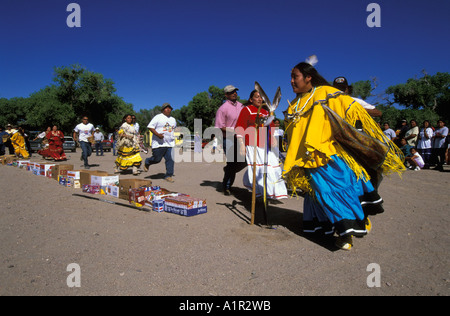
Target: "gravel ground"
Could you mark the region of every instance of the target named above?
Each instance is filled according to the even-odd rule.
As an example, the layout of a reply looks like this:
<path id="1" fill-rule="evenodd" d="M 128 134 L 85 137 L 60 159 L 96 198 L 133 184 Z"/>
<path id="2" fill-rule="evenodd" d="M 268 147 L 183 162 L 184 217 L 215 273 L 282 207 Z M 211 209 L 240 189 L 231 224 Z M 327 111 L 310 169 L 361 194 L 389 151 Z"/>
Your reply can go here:
<path id="1" fill-rule="evenodd" d="M 208 213 L 189 218 L 169 213 L 146 212 L 74 196 L 82 190 L 62 187 L 55 180 L 37 176 L 22 169 L 0 165 L 2 201 L 0 208 L 0 295 L 107 295 L 242 296 L 352 295 L 449 295 L 450 278 L 449 259 L 450 240 L 448 231 L 450 202 L 449 191 L 450 167 L 445 165 L 446 173 L 429 170 L 407 171 L 401 178 L 395 175 L 385 179 L 379 190 L 384 200 L 385 213 L 372 217 L 373 231 L 363 239 L 355 239 L 354 248 L 350 251 L 336 250 L 330 241 L 307 239 L 302 232 L 302 198 L 293 198 L 269 206 L 269 219 L 273 226 L 272 230 L 260 225 L 249 226 L 251 195 L 242 185 L 243 171 L 238 174 L 233 196 L 224 196 L 220 191 L 224 162 L 180 162 L 175 165 L 175 183 L 168 183 L 162 179 L 165 169 L 163 161 L 139 176 L 169 190 L 207 199 Z M 114 158 L 110 152 L 101 157 L 92 156 L 89 161 L 93 169 L 112 172 Z M 74 262 L 80 267 L 81 287 L 69 287 L 67 281 L 73 270 L 67 271 L 67 266 Z M 379 269 L 380 286 L 369 287 L 367 281 L 374 280 L 370 263 L 375 263 Z M 78 152 L 67 154 L 75 169 L 82 169 Z M 261 205 L 257 205 L 257 223 L 261 222 Z M 43 161 L 34 154 L 32 161 Z M 131 173 L 119 177 L 133 178 Z M 112 200 L 125 202 L 108 196 Z"/>

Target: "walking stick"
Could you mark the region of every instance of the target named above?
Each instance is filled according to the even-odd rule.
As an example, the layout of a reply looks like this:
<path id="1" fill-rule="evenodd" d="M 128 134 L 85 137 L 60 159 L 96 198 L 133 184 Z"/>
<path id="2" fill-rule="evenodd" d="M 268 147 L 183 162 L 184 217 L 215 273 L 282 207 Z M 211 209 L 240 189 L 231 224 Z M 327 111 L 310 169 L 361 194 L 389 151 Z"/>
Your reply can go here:
<path id="1" fill-rule="evenodd" d="M 279 104 L 281 97 L 281 90 L 279 86 L 276 92 L 272 104 L 266 94 L 258 82 L 255 82 L 255 89 L 257 90 L 268 107 L 270 112 L 269 120 L 264 125 L 269 126 L 274 117 L 274 113 Z M 267 164 L 268 154 L 267 152 L 268 148 L 267 146 L 270 139 L 270 129 L 268 129 L 267 138 L 265 142 L 264 153 L 264 160 L 263 191 L 264 213 L 266 224 L 268 226 L 268 214 L 267 193 Z"/>

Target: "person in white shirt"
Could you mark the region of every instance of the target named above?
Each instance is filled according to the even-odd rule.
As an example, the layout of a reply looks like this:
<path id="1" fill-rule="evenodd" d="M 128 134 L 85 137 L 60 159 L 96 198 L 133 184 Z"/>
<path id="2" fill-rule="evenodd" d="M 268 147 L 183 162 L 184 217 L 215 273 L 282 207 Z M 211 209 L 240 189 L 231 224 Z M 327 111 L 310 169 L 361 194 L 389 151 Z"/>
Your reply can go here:
<path id="1" fill-rule="evenodd" d="M 431 159 L 432 145 L 433 130 L 432 129 L 429 121 L 425 120 L 423 123 L 423 128 L 420 130 L 418 138 L 417 148 L 419 153 L 422 157 L 425 163 L 424 167 L 421 169 L 430 169 L 429 164 Z"/>
<path id="2" fill-rule="evenodd" d="M 164 103 L 162 107 L 162 113 L 155 116 L 147 126 L 153 135 L 152 138 L 152 157 L 145 159 L 144 171 L 147 172 L 150 165 L 159 163 L 164 156 L 166 168 L 166 173 L 164 179 L 169 182 L 174 182 L 173 178 L 174 172 L 173 148 L 175 145 L 175 138 L 174 133 L 176 126 L 176 119 L 170 116 L 171 112 L 173 109 L 169 103 Z"/>
<path id="3" fill-rule="evenodd" d="M 93 134 L 95 142 L 96 154 L 96 156 L 99 156 L 99 148 L 100 150 L 100 156 L 103 156 L 103 143 L 104 137 L 103 133 L 101 133 L 99 128 L 98 127 L 95 129 L 95 133 Z"/>
<path id="4" fill-rule="evenodd" d="M 411 148 L 411 152 L 412 156 L 406 158 L 410 164 L 411 165 L 410 169 L 416 171 L 418 171 L 422 169 L 425 165 L 425 163 L 423 159 L 420 155 L 415 148 Z"/>
<path id="5" fill-rule="evenodd" d="M 432 161 L 436 163 L 436 167 L 433 169 L 436 170 L 443 171 L 443 165 L 445 161 L 446 146 L 446 138 L 448 135 L 448 129 L 445 125 L 445 122 L 442 120 L 438 120 L 438 127 L 434 133 L 433 143 L 432 156 Z"/>
<path id="6" fill-rule="evenodd" d="M 89 138 L 93 136 L 94 130 L 94 126 L 88 122 L 88 116 L 84 116 L 82 119 L 82 123 L 79 124 L 74 128 L 73 137 L 74 140 L 79 142 L 82 152 L 80 159 L 84 161 L 84 168 L 89 170 L 88 158 L 92 153 L 92 148 L 90 143 Z"/>

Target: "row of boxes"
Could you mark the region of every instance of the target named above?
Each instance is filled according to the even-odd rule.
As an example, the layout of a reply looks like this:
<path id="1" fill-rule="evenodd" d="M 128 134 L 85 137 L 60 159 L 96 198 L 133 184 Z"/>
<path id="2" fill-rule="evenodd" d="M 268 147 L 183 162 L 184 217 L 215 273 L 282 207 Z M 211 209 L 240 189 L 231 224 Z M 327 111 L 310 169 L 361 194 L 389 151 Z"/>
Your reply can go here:
<path id="1" fill-rule="evenodd" d="M 11 157 L 7 159 L 2 156 L 1 162 L 5 161 L 7 165 L 13 166 L 30 171 L 34 174 L 39 176 L 43 176 L 54 179 L 61 185 L 68 187 L 79 189 L 86 193 L 107 195 L 127 200 L 132 204 L 139 206 L 147 205 L 152 207 L 155 211 L 160 212 L 164 211 L 185 216 L 192 216 L 207 213 L 206 200 L 193 198 L 183 194 L 172 194 L 167 190 L 159 187 L 153 186 L 151 180 L 133 179 L 119 179 L 119 175 L 111 175 L 104 171 L 92 170 L 73 170 L 73 165 L 67 164 L 38 163 L 25 160 L 18 160 Z"/>

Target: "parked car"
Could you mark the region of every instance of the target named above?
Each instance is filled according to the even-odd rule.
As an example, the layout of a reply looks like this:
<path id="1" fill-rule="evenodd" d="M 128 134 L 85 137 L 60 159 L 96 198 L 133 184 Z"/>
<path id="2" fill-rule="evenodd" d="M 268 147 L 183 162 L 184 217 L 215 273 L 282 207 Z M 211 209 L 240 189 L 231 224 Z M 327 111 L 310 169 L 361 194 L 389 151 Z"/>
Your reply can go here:
<path id="1" fill-rule="evenodd" d="M 37 152 L 37 151 L 42 149 L 42 139 L 37 138 L 39 139 L 34 140 L 40 132 L 38 131 L 30 131 L 30 135 L 29 139 L 30 147 L 32 152 Z"/>
<path id="2" fill-rule="evenodd" d="M 103 146 L 103 150 L 106 152 L 111 152 L 112 147 L 113 143 L 108 139 L 106 139 L 102 141 Z"/>
<path id="3" fill-rule="evenodd" d="M 64 139 L 63 148 L 65 152 L 69 151 L 76 152 L 76 143 L 73 138 L 69 136 L 65 136 Z"/>

